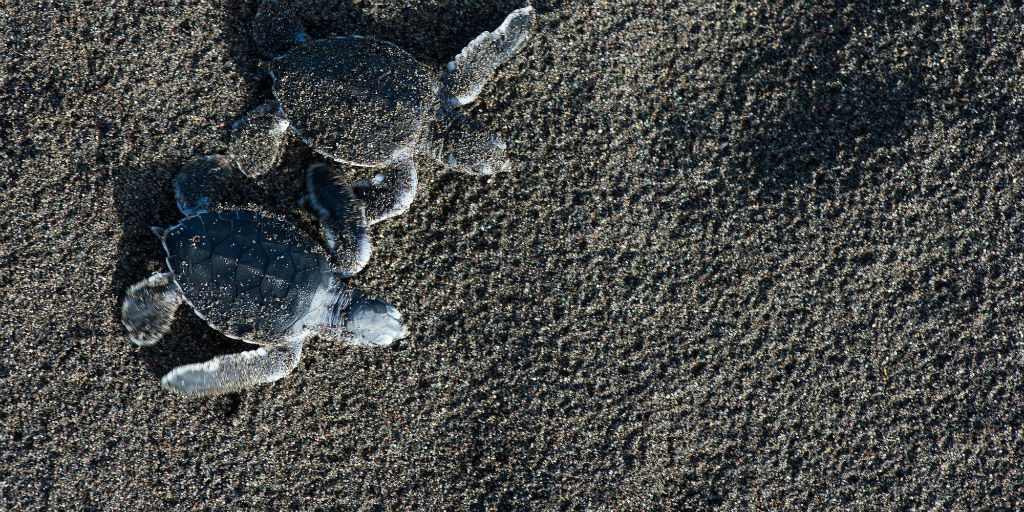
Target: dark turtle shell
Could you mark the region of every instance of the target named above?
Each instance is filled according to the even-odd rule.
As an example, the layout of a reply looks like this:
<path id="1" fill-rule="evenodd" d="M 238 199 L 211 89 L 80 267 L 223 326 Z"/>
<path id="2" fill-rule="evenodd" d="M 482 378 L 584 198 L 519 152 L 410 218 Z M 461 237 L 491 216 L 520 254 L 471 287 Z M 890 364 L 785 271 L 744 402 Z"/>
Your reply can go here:
<path id="1" fill-rule="evenodd" d="M 416 144 L 439 109 L 438 84 L 435 77 L 403 50 L 387 42 L 355 36 L 317 40 L 298 47 L 269 63 L 274 81 L 274 93 L 293 127 L 313 149 L 335 160 L 357 165 L 380 166 L 391 160 L 394 151 Z"/>
<path id="2" fill-rule="evenodd" d="M 280 339 L 308 311 L 315 292 L 329 280 L 331 270 L 323 250 L 308 236 L 290 224 L 245 211 L 205 212 L 186 218 L 166 231 L 163 240 L 168 265 L 185 296 L 196 312 L 214 327 L 229 336 L 264 341 Z"/>

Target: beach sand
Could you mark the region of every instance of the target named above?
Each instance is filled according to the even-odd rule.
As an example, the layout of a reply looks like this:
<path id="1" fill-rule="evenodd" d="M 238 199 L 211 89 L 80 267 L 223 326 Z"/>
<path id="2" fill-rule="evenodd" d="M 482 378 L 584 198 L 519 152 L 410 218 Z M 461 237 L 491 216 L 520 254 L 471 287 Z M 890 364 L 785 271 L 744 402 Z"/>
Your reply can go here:
<path id="1" fill-rule="evenodd" d="M 537 2 L 537 30 L 521 53 L 505 65 L 467 112 L 507 139 L 515 171 L 488 178 L 451 174 L 420 160 L 421 186 L 411 212 L 373 228 L 374 258 L 352 283 L 402 309 L 413 335 L 388 349 L 359 349 L 313 340 L 292 377 L 244 393 L 203 400 L 184 400 L 161 389 L 158 377 L 175 366 L 247 348 L 216 333 L 184 307 L 163 343 L 143 350 L 129 343 L 118 318 L 125 287 L 161 268 L 163 251 L 147 227 L 177 222 L 170 178 L 192 156 L 225 152 L 231 122 L 267 98 L 270 90 L 249 32 L 254 1 L 108 1 L 0 3 L 0 510 L 337 509 L 393 510 L 564 509 L 648 510 L 667 509 L 1011 509 L 1024 507 L 1024 357 L 1024 226 L 1022 9 L 998 3 L 701 1 Z M 358 33 L 392 41 L 438 70 L 478 33 L 495 28 L 519 3 L 512 0 L 388 1 L 302 0 L 302 17 L 313 37 Z M 315 228 L 297 205 L 305 167 L 319 158 L 292 142 L 281 170 L 256 183 L 240 179 L 237 193 Z M 341 168 L 353 180 L 373 171 Z"/>

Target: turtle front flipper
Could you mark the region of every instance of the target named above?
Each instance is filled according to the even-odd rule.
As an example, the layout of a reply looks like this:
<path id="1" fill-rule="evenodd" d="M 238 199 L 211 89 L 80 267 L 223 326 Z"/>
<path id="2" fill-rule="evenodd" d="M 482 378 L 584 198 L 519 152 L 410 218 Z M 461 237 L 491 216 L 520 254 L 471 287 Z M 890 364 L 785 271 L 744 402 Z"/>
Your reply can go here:
<path id="1" fill-rule="evenodd" d="M 128 289 L 122 307 L 122 322 L 128 331 L 130 340 L 138 346 L 148 346 L 157 343 L 169 329 L 177 309 L 183 301 L 182 292 L 170 273 L 158 273 L 133 285 Z"/>
<path id="2" fill-rule="evenodd" d="M 180 394 L 192 397 L 215 395 L 238 391 L 260 384 L 273 382 L 286 376 L 292 372 L 300 360 L 303 342 L 300 340 L 277 346 L 264 346 L 251 351 L 215 357 L 207 362 L 185 365 L 175 368 L 161 379 L 161 383 L 167 388 Z"/>
<path id="3" fill-rule="evenodd" d="M 274 169 L 279 164 L 285 148 L 290 126 L 279 103 L 275 100 L 270 100 L 252 110 L 232 125 L 231 141 L 229 147 L 229 154 L 244 174 L 254 178 Z"/>
<path id="4" fill-rule="evenodd" d="M 321 164 L 314 164 L 307 169 L 307 189 L 306 204 L 319 215 L 327 240 L 328 247 L 334 255 L 340 271 L 348 276 L 358 273 L 368 262 L 371 252 L 371 248 L 364 206 L 355 197 L 352 188 L 339 182 L 328 166 Z"/>
<path id="5" fill-rule="evenodd" d="M 210 155 L 192 159 L 184 165 L 174 180 L 173 185 L 177 206 L 182 213 L 187 216 L 196 215 L 205 211 L 210 211 L 216 208 L 221 200 L 221 196 L 233 179 L 234 173 L 231 162 L 228 158 L 221 155 Z"/>
<path id="6" fill-rule="evenodd" d="M 454 106 L 464 105 L 474 101 L 486 83 L 493 75 L 497 68 L 510 59 L 522 46 L 528 37 L 533 24 L 533 8 L 528 6 L 516 10 L 509 14 L 501 25 L 492 32 L 484 32 L 476 38 L 449 63 L 441 80 L 450 95 L 447 99 L 448 104 Z"/>
<path id="7" fill-rule="evenodd" d="M 360 180 L 352 185 L 355 196 L 361 200 L 364 205 L 367 224 L 372 225 L 382 221 L 405 213 L 409 208 L 415 196 L 418 184 L 418 179 L 416 167 L 409 154 L 403 153 L 388 169 L 374 176 L 372 180 Z"/>

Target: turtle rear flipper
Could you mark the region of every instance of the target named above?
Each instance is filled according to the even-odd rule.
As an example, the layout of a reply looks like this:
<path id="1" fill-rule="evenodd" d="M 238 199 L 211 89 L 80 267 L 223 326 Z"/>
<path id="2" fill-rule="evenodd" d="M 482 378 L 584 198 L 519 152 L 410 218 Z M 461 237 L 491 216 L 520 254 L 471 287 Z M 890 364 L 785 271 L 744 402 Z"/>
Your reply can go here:
<path id="1" fill-rule="evenodd" d="M 273 382 L 286 376 L 292 372 L 300 360 L 303 342 L 299 340 L 284 345 L 272 346 L 265 346 L 250 351 L 216 357 L 206 362 L 180 366 L 172 370 L 161 379 L 161 383 L 167 388 L 184 395 L 192 397 L 214 395 L 243 390 L 257 384 Z"/>
<path id="2" fill-rule="evenodd" d="M 528 6 L 516 10 L 509 14 L 501 25 L 492 32 L 484 32 L 467 45 L 448 65 L 441 80 L 450 95 L 447 101 L 449 105 L 456 106 L 464 105 L 474 101 L 486 83 L 494 73 L 496 69 L 510 59 L 521 47 L 528 37 L 533 24 L 533 8 Z"/>
<path id="3" fill-rule="evenodd" d="M 262 0 L 253 21 L 253 36 L 260 53 L 267 57 L 274 57 L 284 53 L 297 44 L 305 43 L 308 37 L 294 11 L 288 3 L 277 0 Z"/>
<path id="4" fill-rule="evenodd" d="M 233 123 L 229 148 L 229 154 L 243 173 L 254 178 L 274 169 L 280 163 L 288 137 L 290 124 L 277 100 L 271 100 L 251 110 L 241 119 Z"/>
<path id="5" fill-rule="evenodd" d="M 367 228 L 367 222 L 364 207 L 355 197 L 351 187 L 338 182 L 328 166 L 321 164 L 316 164 L 309 167 L 307 173 L 307 189 L 306 204 L 319 215 L 323 229 L 326 235 L 328 247 L 334 255 L 340 271 L 347 276 L 356 275 L 367 263 L 371 253 L 371 246 Z"/>
<path id="6" fill-rule="evenodd" d="M 169 329 L 176 311 L 183 300 L 182 292 L 170 273 L 158 273 L 133 285 L 128 290 L 122 308 L 122 322 L 128 330 L 130 340 L 138 346 L 148 346 L 157 343 Z"/>
<path id="7" fill-rule="evenodd" d="M 184 165 L 174 180 L 173 184 L 177 206 L 184 215 L 189 216 L 215 209 L 221 201 L 221 197 L 231 182 L 234 174 L 230 160 L 222 155 L 210 155 L 193 159 Z"/>
<path id="8" fill-rule="evenodd" d="M 355 195 L 364 204 L 367 224 L 372 225 L 382 221 L 405 213 L 409 208 L 415 196 L 418 184 L 418 179 L 416 167 L 409 154 L 402 154 L 388 169 L 378 174 L 371 180 L 361 180 L 354 183 L 352 187 Z"/>

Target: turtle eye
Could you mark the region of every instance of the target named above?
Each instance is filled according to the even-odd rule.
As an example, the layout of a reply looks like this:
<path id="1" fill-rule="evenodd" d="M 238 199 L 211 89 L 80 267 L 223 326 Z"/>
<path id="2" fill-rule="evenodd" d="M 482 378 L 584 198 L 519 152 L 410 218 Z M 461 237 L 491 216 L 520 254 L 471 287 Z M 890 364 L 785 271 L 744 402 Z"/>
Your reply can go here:
<path id="1" fill-rule="evenodd" d="M 480 174 L 493 174 L 493 166 L 489 163 L 485 162 L 481 162 L 476 164 L 472 167 L 473 172 Z"/>

